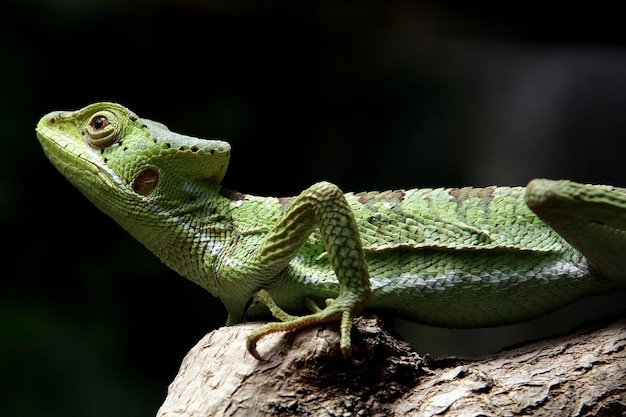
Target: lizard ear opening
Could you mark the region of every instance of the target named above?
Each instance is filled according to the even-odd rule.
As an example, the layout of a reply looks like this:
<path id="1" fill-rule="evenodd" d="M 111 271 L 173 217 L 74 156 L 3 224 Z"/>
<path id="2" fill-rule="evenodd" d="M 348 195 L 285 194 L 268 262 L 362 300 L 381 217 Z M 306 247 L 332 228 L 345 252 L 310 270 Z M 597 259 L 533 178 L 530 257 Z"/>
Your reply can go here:
<path id="1" fill-rule="evenodd" d="M 158 183 L 159 179 L 159 175 L 158 171 L 153 168 L 149 167 L 142 170 L 137 176 L 133 182 L 132 186 L 134 191 L 140 195 L 147 196 L 151 194 L 155 189 Z"/>

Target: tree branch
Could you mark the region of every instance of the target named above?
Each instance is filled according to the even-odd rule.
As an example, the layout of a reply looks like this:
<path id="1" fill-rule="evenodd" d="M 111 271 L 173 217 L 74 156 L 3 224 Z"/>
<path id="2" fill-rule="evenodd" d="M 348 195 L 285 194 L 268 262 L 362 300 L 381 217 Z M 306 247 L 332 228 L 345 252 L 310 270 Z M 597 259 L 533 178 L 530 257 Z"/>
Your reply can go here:
<path id="1" fill-rule="evenodd" d="M 378 416 L 476 416 L 480 415 L 499 416 L 626 416 L 626 320 L 616 321 L 598 328 L 582 330 L 573 334 L 521 346 L 472 360 L 455 358 L 435 359 L 419 357 L 406 342 L 399 340 L 388 323 L 376 316 L 356 320 L 353 336 L 355 355 L 362 363 L 354 366 L 342 360 L 337 329 L 334 325 L 315 327 L 296 332 L 268 336 L 259 343 L 259 353 L 266 359 L 258 362 L 245 351 L 245 336 L 260 324 L 248 324 L 221 328 L 208 334 L 187 354 L 162 406 L 158 412 L 158 417 L 183 416 Z"/>

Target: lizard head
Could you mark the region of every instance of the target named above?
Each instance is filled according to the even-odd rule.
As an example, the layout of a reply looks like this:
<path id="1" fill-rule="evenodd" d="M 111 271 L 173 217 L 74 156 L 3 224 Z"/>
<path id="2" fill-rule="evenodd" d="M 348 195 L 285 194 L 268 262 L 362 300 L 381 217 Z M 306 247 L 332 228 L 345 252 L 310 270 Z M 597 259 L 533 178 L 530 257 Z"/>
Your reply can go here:
<path id="1" fill-rule="evenodd" d="M 137 117 L 133 112 L 118 104 L 105 102 L 92 104 L 82 109 L 70 112 L 60 111 L 50 113 L 41 118 L 36 128 L 37 136 L 47 156 L 58 170 L 85 195 L 101 209 L 115 218 L 125 208 L 128 212 L 137 204 L 149 200 L 161 209 L 171 210 L 175 205 L 184 207 L 186 202 L 198 198 L 197 194 L 218 185 L 225 175 L 230 155 L 230 145 L 224 141 L 199 139 L 172 132 L 162 124 Z"/>

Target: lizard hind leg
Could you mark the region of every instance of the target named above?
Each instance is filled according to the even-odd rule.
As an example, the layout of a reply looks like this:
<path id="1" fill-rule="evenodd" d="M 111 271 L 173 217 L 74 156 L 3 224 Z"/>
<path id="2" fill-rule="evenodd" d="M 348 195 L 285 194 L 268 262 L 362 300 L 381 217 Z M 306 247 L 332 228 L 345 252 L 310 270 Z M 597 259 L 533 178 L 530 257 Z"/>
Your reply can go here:
<path id="1" fill-rule="evenodd" d="M 586 257 L 593 271 L 605 278 L 626 285 L 626 225 L 626 189 L 607 186 L 581 184 L 566 180 L 556 181 L 544 179 L 533 179 L 526 188 L 525 197 L 527 205 L 540 218 Z"/>

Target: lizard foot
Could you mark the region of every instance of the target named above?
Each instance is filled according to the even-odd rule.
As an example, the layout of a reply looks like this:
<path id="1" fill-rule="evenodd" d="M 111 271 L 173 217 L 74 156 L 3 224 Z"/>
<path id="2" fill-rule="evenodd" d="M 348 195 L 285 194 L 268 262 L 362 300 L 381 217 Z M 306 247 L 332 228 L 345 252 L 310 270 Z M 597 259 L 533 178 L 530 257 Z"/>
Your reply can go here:
<path id="1" fill-rule="evenodd" d="M 344 359 L 348 360 L 352 359 L 351 336 L 352 319 L 359 310 L 359 302 L 349 296 L 341 296 L 335 299 L 326 300 L 326 307 L 321 309 L 310 299 L 305 300 L 306 306 L 314 312 L 304 316 L 293 316 L 287 313 L 278 306 L 266 290 L 261 290 L 254 296 L 254 301 L 266 304 L 273 316 L 282 321 L 269 323 L 251 332 L 246 339 L 246 347 L 250 354 L 258 360 L 262 360 L 256 349 L 257 342 L 263 337 L 271 333 L 291 331 L 319 324 L 340 320 L 340 347 Z"/>

